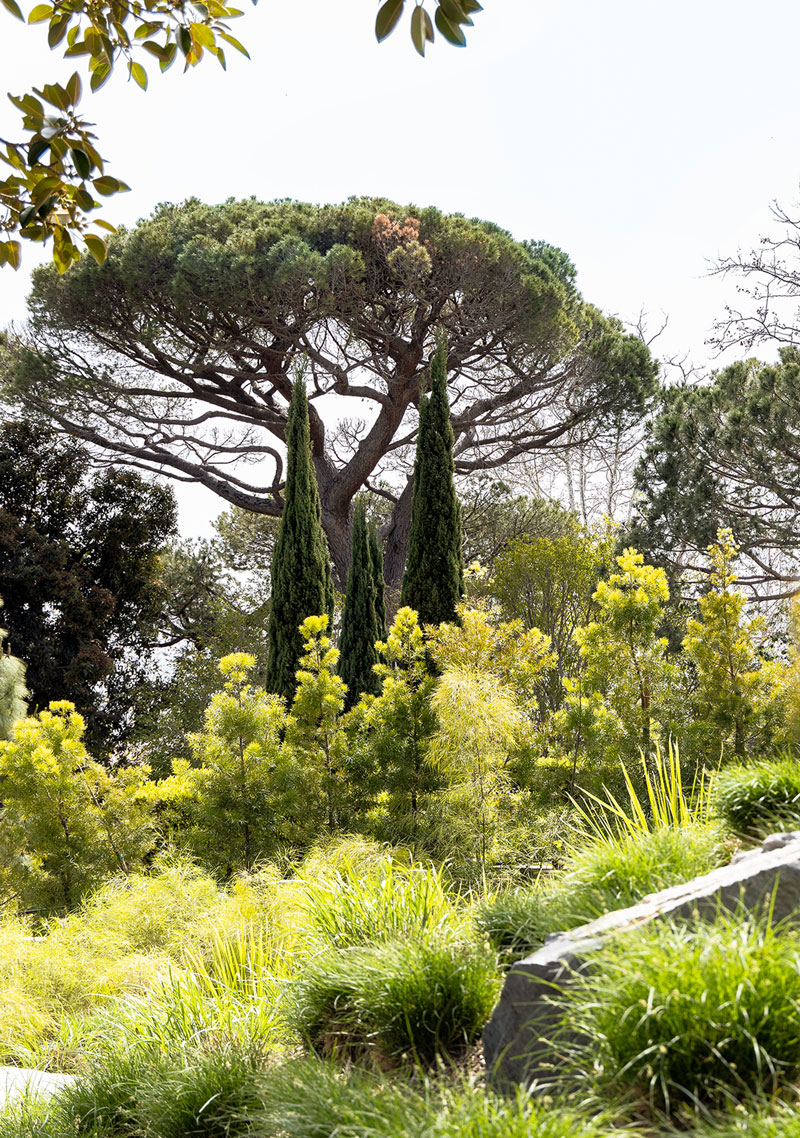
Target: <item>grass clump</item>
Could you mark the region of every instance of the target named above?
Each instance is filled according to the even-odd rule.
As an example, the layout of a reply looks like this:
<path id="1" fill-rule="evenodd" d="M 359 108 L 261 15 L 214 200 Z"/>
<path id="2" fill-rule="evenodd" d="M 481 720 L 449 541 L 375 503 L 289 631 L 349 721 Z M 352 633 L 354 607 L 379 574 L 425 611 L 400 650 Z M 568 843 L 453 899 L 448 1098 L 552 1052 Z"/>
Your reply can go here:
<path id="1" fill-rule="evenodd" d="M 354 1066 L 343 1070 L 325 1061 L 311 1058 L 291 1062 L 269 1071 L 261 1083 L 262 1113 L 253 1117 L 253 1138 L 391 1138 L 566 1138 L 607 1138 L 612 1130 L 602 1112 L 592 1119 L 576 1112 L 554 1109 L 520 1090 L 516 1095 L 500 1097 L 465 1082 L 439 1082 L 423 1079 L 414 1084 L 398 1082 Z M 636 1138 L 636 1131 L 626 1131 L 630 1138 Z"/>
<path id="2" fill-rule="evenodd" d="M 713 780 L 711 793 L 714 810 L 733 832 L 744 837 L 760 837 L 771 831 L 800 828 L 800 762 L 793 757 L 787 756 L 776 760 L 756 762 L 742 766 L 732 766 L 720 771 Z"/>
<path id="3" fill-rule="evenodd" d="M 697 824 L 678 827 L 666 826 L 647 831 L 600 836 L 570 854 L 561 877 L 543 881 L 529 888 L 499 895 L 478 906 L 474 915 L 477 929 L 488 937 L 496 949 L 508 960 L 516 959 L 540 946 L 548 934 L 573 928 L 611 911 L 637 903 L 647 894 L 681 883 L 712 869 L 727 857 L 718 833 L 713 827 Z"/>
<path id="4" fill-rule="evenodd" d="M 598 956 L 596 967 L 564 991 L 564 1027 L 584 1041 L 570 1046 L 570 1072 L 580 1074 L 590 1089 L 601 1098 L 646 1104 L 654 1114 L 676 1119 L 686 1112 L 708 1113 L 733 1107 L 743 1098 L 771 1096 L 792 1084 L 800 1074 L 800 932 L 784 927 L 775 928 L 766 920 L 720 914 L 714 923 L 680 924 L 662 921 L 618 939 Z"/>
<path id="5" fill-rule="evenodd" d="M 485 944 L 467 944 L 447 938 L 391 941 L 380 946 L 324 954 L 310 965 L 295 989 L 294 1025 L 307 1046 L 321 1054 L 347 1053 L 370 1054 L 379 1062 L 409 1059 L 429 1066 L 439 1058 L 457 1055 L 476 1040 L 491 1012 L 500 984 L 495 954 Z"/>
<path id="6" fill-rule="evenodd" d="M 446 891 L 441 871 L 431 865 L 416 863 L 405 864 L 395 857 L 386 854 L 367 866 L 351 862 L 337 867 L 331 875 L 320 880 L 306 879 L 304 905 L 313 931 L 333 947 L 345 948 L 388 941 L 399 938 L 425 936 L 452 928 L 461 922 L 454 899 Z"/>

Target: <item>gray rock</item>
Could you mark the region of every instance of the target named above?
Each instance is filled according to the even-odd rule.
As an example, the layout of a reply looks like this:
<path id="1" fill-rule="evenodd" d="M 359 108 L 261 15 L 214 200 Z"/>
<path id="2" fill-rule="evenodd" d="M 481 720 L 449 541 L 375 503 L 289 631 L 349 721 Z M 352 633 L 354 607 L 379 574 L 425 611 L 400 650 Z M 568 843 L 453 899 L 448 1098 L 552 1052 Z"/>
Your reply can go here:
<path id="1" fill-rule="evenodd" d="M 10 1100 L 27 1094 L 36 1095 L 48 1095 L 56 1093 L 75 1081 L 74 1076 L 32 1069 L 0 1066 L 0 1108 L 4 1107 Z"/>
<path id="2" fill-rule="evenodd" d="M 560 1054 L 550 1036 L 558 1018 L 551 997 L 576 974 L 590 969 L 593 955 L 613 935 L 619 935 L 660 918 L 694 919 L 740 908 L 753 912 L 771 906 L 773 921 L 794 917 L 800 919 L 800 831 L 770 835 L 759 849 L 735 857 L 731 863 L 691 881 L 647 896 L 636 906 L 610 913 L 588 924 L 548 939 L 541 949 L 515 964 L 507 976 L 499 1002 L 482 1036 L 488 1080 L 497 1089 L 509 1089 L 515 1084 L 548 1084 L 560 1065 Z"/>

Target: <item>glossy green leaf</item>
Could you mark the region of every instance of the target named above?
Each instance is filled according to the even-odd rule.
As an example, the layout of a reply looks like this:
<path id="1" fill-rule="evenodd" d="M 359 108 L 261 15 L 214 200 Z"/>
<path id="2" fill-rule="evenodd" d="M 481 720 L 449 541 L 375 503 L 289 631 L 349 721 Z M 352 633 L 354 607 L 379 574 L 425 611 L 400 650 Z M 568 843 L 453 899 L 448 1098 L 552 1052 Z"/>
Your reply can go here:
<path id="1" fill-rule="evenodd" d="M 435 20 L 436 26 L 441 33 L 449 42 L 455 46 L 466 46 L 466 38 L 460 27 L 447 19 L 443 12 L 442 8 L 438 7 L 435 14 Z"/>
<path id="2" fill-rule="evenodd" d="M 19 226 L 22 227 L 26 226 L 34 217 L 38 209 L 37 205 L 35 203 L 30 204 L 20 211 L 18 221 Z"/>
<path id="3" fill-rule="evenodd" d="M 438 4 L 449 21 L 454 24 L 459 25 L 465 24 L 471 27 L 472 23 L 471 17 L 464 10 L 460 0 L 438 0 Z"/>
<path id="4" fill-rule="evenodd" d="M 90 88 L 92 92 L 97 91 L 107 81 L 111 74 L 112 70 L 111 66 L 105 62 L 98 62 L 93 69 L 90 84 Z"/>
<path id="5" fill-rule="evenodd" d="M 469 15 L 479 12 L 483 10 L 482 5 L 475 0 L 459 0 L 461 8 Z"/>
<path id="6" fill-rule="evenodd" d="M 68 30 L 71 17 L 68 15 L 55 18 L 51 21 L 48 33 L 48 45 L 52 48 L 58 45 L 64 38 Z"/>
<path id="7" fill-rule="evenodd" d="M 13 240 L 5 242 L 6 254 L 6 260 L 15 270 L 19 268 L 21 263 L 21 246 L 20 242 Z"/>
<path id="8" fill-rule="evenodd" d="M 140 63 L 132 61 L 129 64 L 129 73 L 132 79 L 144 90 L 146 90 L 148 81 L 145 69 Z"/>
<path id="9" fill-rule="evenodd" d="M 250 59 L 249 53 L 246 49 L 237 39 L 226 32 L 220 30 L 218 34 L 224 41 L 228 43 L 247 58 Z"/>
<path id="10" fill-rule="evenodd" d="M 53 11 L 52 5 L 43 3 L 35 6 L 30 13 L 28 17 L 28 23 L 31 24 L 42 22 L 51 18 Z"/>
<path id="11" fill-rule="evenodd" d="M 105 262 L 107 255 L 107 247 L 105 242 L 101 237 L 87 233 L 84 238 L 88 249 L 96 262 L 101 265 Z"/>
<path id="12" fill-rule="evenodd" d="M 33 139 L 28 148 L 27 159 L 28 166 L 34 166 L 45 152 L 50 149 L 49 142 L 40 137 Z"/>
<path id="13" fill-rule="evenodd" d="M 433 40 L 433 28 L 428 14 L 421 5 L 417 5 L 412 13 L 411 24 L 411 38 L 418 53 L 424 57 L 426 43 Z"/>
<path id="14" fill-rule="evenodd" d="M 79 176 L 82 180 L 88 178 L 91 172 L 92 164 L 87 154 L 81 149 L 77 147 L 72 147 L 70 151 L 75 167 Z"/>
<path id="15" fill-rule="evenodd" d="M 402 14 L 404 7 L 404 0 L 387 0 L 379 9 L 376 20 L 376 37 L 379 43 L 388 36 L 395 28 Z"/>
<path id="16" fill-rule="evenodd" d="M 80 102 L 82 91 L 82 86 L 79 74 L 76 71 L 70 78 L 66 85 L 66 91 L 68 98 L 69 105 L 74 107 Z"/>
<path id="17" fill-rule="evenodd" d="M 4 7 L 13 15 L 20 20 L 24 22 L 24 17 L 22 12 L 15 0 L 0 0 Z"/>

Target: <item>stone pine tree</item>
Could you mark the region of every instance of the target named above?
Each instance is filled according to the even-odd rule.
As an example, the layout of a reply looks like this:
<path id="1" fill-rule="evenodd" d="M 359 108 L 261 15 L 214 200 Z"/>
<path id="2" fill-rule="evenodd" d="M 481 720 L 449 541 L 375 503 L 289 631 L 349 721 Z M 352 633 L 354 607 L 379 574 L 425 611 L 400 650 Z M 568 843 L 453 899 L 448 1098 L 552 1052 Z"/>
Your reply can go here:
<path id="1" fill-rule="evenodd" d="M 370 525 L 368 534 L 374 589 L 374 602 L 379 640 L 385 641 L 388 631 L 386 617 L 385 586 L 383 555 L 377 531 L 377 526 L 374 522 Z"/>
<path id="2" fill-rule="evenodd" d="M 440 337 L 430 364 L 430 394 L 420 399 L 418 436 L 414 472 L 412 515 L 408 556 L 402 587 L 401 604 L 417 610 L 421 625 L 457 621 L 456 607 L 464 592 L 460 506 L 454 484 L 453 433 L 450 421 L 446 374 L 447 341 Z"/>
<path id="3" fill-rule="evenodd" d="M 299 627 L 308 616 L 326 614 L 332 619 L 333 605 L 333 589 L 328 549 L 321 523 L 320 499 L 312 461 L 307 399 L 303 381 L 299 377 L 294 383 L 287 423 L 287 469 L 284 506 L 272 562 L 270 619 L 268 632 L 269 650 L 265 687 L 291 701 L 297 687 L 296 672 L 304 649 Z"/>
<path id="4" fill-rule="evenodd" d="M 351 708 L 363 693 L 378 693 L 380 687 L 378 678 L 373 669 L 378 660 L 375 644 L 380 638 L 379 625 L 375 607 L 376 593 L 373 559 L 363 500 L 357 500 L 354 513 L 351 563 L 348 574 L 340 643 L 339 675 L 347 685 L 346 707 Z"/>

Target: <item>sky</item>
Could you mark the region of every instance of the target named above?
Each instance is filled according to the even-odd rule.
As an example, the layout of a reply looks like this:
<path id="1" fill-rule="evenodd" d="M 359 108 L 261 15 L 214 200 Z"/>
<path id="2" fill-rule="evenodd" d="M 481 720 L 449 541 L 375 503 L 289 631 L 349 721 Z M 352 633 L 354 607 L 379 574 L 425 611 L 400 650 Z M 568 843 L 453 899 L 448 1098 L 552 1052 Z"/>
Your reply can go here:
<path id="1" fill-rule="evenodd" d="M 454 49 L 439 38 L 422 60 L 411 46 L 407 20 L 380 46 L 373 34 L 377 0 L 260 0 L 232 29 L 250 50 L 250 62 L 229 50 L 227 73 L 210 57 L 186 75 L 176 67 L 162 77 L 154 66 L 148 91 L 143 93 L 120 72 L 97 95 L 84 97 L 83 111 L 95 124 L 110 171 L 130 184 L 132 191 L 108 200 L 102 215 L 116 223 L 133 224 L 160 203 L 195 196 L 210 202 L 249 196 L 329 202 L 370 194 L 492 220 L 519 238 L 541 238 L 566 250 L 577 267 L 579 288 L 601 310 L 634 322 L 643 311 L 652 330 L 669 321 L 653 349 L 667 356 L 686 356 L 701 368 L 717 364 L 705 342 L 727 303 L 737 303 L 736 282 L 708 276 L 714 258 L 752 247 L 770 229 L 772 200 L 790 209 L 800 200 L 800 84 L 797 77 L 800 7 L 795 0 L 669 0 L 485 0 L 465 49 Z M 74 67 L 46 47 L 46 25 L 24 27 L 0 9 L 0 72 L 2 88 L 17 94 L 48 81 L 67 79 Z M 19 273 L 0 268 L 0 324 L 23 319 L 30 271 L 42 253 L 29 246 Z M 183 526 L 201 533 L 218 507 L 208 499 L 182 496 Z M 0 136 L 14 135 L 16 111 L 0 104 Z"/>

